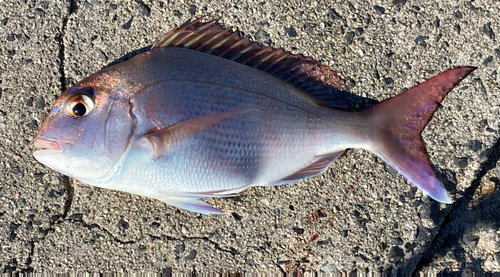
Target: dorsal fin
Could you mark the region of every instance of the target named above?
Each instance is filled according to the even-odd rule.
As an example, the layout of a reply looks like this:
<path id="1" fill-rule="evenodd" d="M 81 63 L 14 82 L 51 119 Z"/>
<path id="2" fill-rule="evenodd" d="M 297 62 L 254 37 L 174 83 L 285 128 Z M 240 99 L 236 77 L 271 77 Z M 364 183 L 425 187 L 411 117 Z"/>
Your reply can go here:
<path id="1" fill-rule="evenodd" d="M 234 32 L 231 28 L 223 28 L 217 21 L 203 22 L 198 19 L 171 30 L 157 39 L 151 48 L 168 47 L 177 47 L 186 48 L 214 55 L 250 66 L 270 74 L 283 80 L 313 95 L 324 93 L 327 89 L 338 91 L 346 87 L 343 81 L 333 70 L 310 57 L 307 57 L 300 54 L 293 54 L 287 51 L 280 49 L 276 49 L 269 46 L 265 47 L 256 42 L 250 40 L 248 36 L 242 36 L 238 31 Z"/>

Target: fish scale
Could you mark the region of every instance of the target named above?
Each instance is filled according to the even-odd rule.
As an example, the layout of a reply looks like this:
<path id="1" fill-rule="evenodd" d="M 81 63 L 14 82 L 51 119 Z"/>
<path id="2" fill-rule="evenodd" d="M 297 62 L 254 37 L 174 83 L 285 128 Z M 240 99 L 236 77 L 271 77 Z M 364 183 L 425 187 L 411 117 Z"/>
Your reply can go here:
<path id="1" fill-rule="evenodd" d="M 285 184 L 322 173 L 347 148 L 363 148 L 376 154 L 431 197 L 442 202 L 451 203 L 451 199 L 433 171 L 420 135 L 445 95 L 475 68 L 459 67 L 444 72 L 364 111 L 352 112 L 336 109 L 347 105 L 342 81 L 334 71 L 310 58 L 269 47 L 263 47 L 214 22 L 205 23 L 194 21 L 171 31 L 157 41 L 151 49 L 123 62 L 106 68 L 77 83 L 59 98 L 35 138 L 35 158 L 50 167 L 90 185 L 123 191 L 157 199 L 171 205 L 199 213 L 217 213 L 221 211 L 200 200 L 207 197 L 228 197 L 250 186 Z M 332 96 L 331 100 L 323 103 L 326 95 Z"/>

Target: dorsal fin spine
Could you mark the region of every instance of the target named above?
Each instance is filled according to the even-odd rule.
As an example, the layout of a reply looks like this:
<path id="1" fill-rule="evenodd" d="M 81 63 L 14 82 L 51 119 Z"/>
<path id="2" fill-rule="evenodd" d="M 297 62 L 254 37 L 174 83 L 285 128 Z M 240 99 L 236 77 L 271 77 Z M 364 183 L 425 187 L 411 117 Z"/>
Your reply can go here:
<path id="1" fill-rule="evenodd" d="M 201 39 L 205 34 L 204 33 L 202 34 L 197 36 L 193 38 L 184 45 L 188 48 L 193 44 Z"/>
<path id="2" fill-rule="evenodd" d="M 239 43 L 242 41 L 238 38 L 240 38 L 240 35 L 236 32 L 234 32 L 228 37 L 226 41 L 231 41 L 232 44 L 233 44 L 232 47 L 224 47 L 227 49 L 218 54 L 220 55 L 218 56 L 225 57 L 226 59 L 226 54 L 235 49 L 237 49 L 238 43 Z M 236 43 L 232 42 L 232 41 L 236 41 Z"/>
<path id="3" fill-rule="evenodd" d="M 185 32 L 187 33 L 183 36 L 180 36 L 174 41 L 171 43 L 175 46 L 173 47 L 183 47 L 185 44 L 185 42 L 189 41 L 191 37 L 195 35 L 195 33 L 191 32 L 189 33 Z"/>

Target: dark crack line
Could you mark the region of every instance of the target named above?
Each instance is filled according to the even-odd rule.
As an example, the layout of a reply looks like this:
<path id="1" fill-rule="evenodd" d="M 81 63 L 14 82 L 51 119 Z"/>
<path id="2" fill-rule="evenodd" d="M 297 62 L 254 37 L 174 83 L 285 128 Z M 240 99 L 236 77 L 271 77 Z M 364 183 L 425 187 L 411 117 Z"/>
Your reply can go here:
<path id="1" fill-rule="evenodd" d="M 455 235 L 463 232 L 465 227 L 461 220 L 465 216 L 461 214 L 466 210 L 473 198 L 475 192 L 481 184 L 481 179 L 492 169 L 496 166 L 496 162 L 500 159 L 500 137 L 496 142 L 488 151 L 487 160 L 481 164 L 480 168 L 476 174 L 476 178 L 472 181 L 470 186 L 465 191 L 464 196 L 456 201 L 448 213 L 445 217 L 437 234 L 426 251 L 421 257 L 412 273 L 416 273 L 420 271 L 425 267 L 430 265 L 435 257 L 436 254 L 440 252 L 446 252 L 450 250 L 451 246 L 445 246 L 447 240 L 455 239 L 459 238 Z"/>
<path id="2" fill-rule="evenodd" d="M 60 87 L 63 92 L 67 89 L 69 81 L 65 74 L 65 46 L 64 39 L 66 34 L 67 24 L 71 15 L 77 12 L 78 8 L 77 1 L 79 0 L 70 0 L 69 3 L 66 16 L 63 18 L 62 23 L 61 32 L 58 37 L 59 39 L 59 49 L 58 56 L 60 63 L 59 62 L 60 83 Z"/>
<path id="3" fill-rule="evenodd" d="M 90 224 L 89 224 L 82 220 L 78 221 L 76 221 L 68 219 L 67 221 L 76 224 L 74 223 L 78 223 L 89 230 L 97 229 L 103 232 L 108 234 L 115 242 L 125 245 L 137 243 L 137 241 L 129 240 L 131 241 L 124 241 L 118 238 L 111 232 L 105 228 L 100 226 L 100 225 L 94 223 Z"/>
<path id="4" fill-rule="evenodd" d="M 71 183 L 68 177 L 63 176 L 62 182 L 65 187 L 68 194 L 67 198 L 64 205 L 63 216 L 62 214 L 61 218 L 50 224 L 48 228 L 44 230 L 45 232 L 41 238 L 30 240 L 30 251 L 26 260 L 25 265 L 26 268 L 21 271 L 26 273 L 33 272 L 32 263 L 35 252 L 35 245 L 40 242 L 46 239 L 49 232 L 55 231 L 54 226 L 64 221 L 68 214 L 71 208 L 73 200 L 74 192 L 74 188 Z M 76 13 L 78 8 L 77 3 L 78 0 L 70 0 L 67 8 L 67 12 L 62 20 L 61 33 L 58 35 L 59 43 L 58 55 L 59 61 L 60 85 L 61 91 L 65 91 L 67 88 L 68 82 L 64 72 L 65 64 L 65 50 L 64 39 L 66 32 L 67 24 L 69 19 L 72 14 Z"/>

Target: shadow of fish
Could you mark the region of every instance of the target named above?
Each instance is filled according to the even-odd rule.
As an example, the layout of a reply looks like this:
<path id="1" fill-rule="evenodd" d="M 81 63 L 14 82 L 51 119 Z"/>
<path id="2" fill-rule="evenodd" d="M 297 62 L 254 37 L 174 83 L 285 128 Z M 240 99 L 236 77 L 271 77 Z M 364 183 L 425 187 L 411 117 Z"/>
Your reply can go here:
<path id="1" fill-rule="evenodd" d="M 108 67 L 79 82 L 61 95 L 37 134 L 34 143 L 38 150 L 33 153 L 37 160 L 55 170 L 94 186 L 124 191 L 157 199 L 171 205 L 199 213 L 217 213 L 221 211 L 200 200 L 207 197 L 227 197 L 253 186 L 264 186 L 285 184 L 322 173 L 346 148 L 363 148 L 375 153 L 436 201 L 451 203 L 451 199 L 431 168 L 420 134 L 447 93 L 476 68 L 470 67 L 457 67 L 441 73 L 395 96 L 361 112 L 342 111 L 344 82 L 334 71 L 311 58 L 260 45 L 214 21 L 205 23 L 197 20 L 170 31 L 156 41 L 150 49 L 126 61 Z M 326 87 L 342 99 L 327 106 L 311 94 L 322 95 Z"/>

